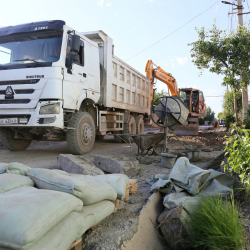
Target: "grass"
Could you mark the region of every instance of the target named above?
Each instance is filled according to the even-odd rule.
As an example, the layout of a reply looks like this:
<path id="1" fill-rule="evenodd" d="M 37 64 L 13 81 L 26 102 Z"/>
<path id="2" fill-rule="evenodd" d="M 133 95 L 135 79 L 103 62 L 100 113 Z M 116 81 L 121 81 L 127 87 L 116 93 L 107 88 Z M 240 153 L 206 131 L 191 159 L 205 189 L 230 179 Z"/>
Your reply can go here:
<path id="1" fill-rule="evenodd" d="M 191 219 L 188 223 L 189 223 L 192 229 L 194 239 L 194 243 L 191 249 L 228 250 L 240 250 L 244 249 L 245 242 L 244 233 L 244 227 L 242 221 L 240 222 L 238 213 L 239 207 L 234 201 L 233 196 L 231 200 L 224 200 L 219 196 L 213 198 L 209 196 L 201 198 L 200 206 L 196 208 L 192 214 L 190 215 Z"/>

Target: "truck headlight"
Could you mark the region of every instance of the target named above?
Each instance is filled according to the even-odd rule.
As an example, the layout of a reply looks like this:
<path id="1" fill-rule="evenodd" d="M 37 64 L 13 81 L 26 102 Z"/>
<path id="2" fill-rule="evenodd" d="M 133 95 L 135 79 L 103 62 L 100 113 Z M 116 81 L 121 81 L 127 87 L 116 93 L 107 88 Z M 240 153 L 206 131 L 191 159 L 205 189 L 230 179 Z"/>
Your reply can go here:
<path id="1" fill-rule="evenodd" d="M 59 114 L 60 112 L 60 105 L 59 103 L 55 103 L 53 104 L 45 105 L 40 108 L 39 114 Z"/>

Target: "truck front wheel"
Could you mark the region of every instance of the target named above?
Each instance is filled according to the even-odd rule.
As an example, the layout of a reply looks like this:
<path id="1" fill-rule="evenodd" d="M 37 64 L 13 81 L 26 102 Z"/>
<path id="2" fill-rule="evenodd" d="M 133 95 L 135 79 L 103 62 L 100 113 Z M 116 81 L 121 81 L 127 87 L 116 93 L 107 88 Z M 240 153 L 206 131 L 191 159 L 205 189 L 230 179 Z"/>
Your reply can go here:
<path id="1" fill-rule="evenodd" d="M 95 127 L 93 119 L 89 113 L 85 112 L 76 112 L 71 119 L 68 124 L 69 129 L 67 131 L 66 138 L 68 146 L 70 150 L 73 154 L 80 155 L 86 153 L 88 153 L 93 147 L 95 140 Z"/>
<path id="2" fill-rule="evenodd" d="M 29 147 L 30 143 L 31 145 L 31 140 L 26 140 L 16 139 L 14 138 L 15 132 L 9 128 L 1 128 L 0 131 L 0 138 L 2 143 L 4 147 L 12 151 L 19 151 L 24 150 Z"/>

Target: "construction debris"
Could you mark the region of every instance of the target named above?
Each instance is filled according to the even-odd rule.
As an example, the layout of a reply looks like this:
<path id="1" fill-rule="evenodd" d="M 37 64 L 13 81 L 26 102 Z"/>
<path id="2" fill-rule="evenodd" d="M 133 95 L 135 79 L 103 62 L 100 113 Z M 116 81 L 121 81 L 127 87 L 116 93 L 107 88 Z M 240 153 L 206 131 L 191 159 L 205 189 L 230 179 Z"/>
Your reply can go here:
<path id="1" fill-rule="evenodd" d="M 60 154 L 57 161 L 57 166 L 59 167 L 68 173 L 78 174 L 91 175 L 95 176 L 96 175 L 101 175 L 105 173 L 93 164 L 82 158 L 82 157 L 70 154 Z"/>
<path id="2" fill-rule="evenodd" d="M 182 206 L 181 206 L 177 208 L 174 208 L 170 210 L 166 208 L 160 215 L 157 220 L 159 224 L 158 228 L 160 228 L 162 233 L 168 244 L 171 248 L 176 249 L 186 249 L 190 246 L 192 242 L 189 235 L 190 230 L 187 223 L 189 216 Z"/>
<path id="3" fill-rule="evenodd" d="M 139 161 L 135 160 L 121 160 L 120 158 L 112 157 L 94 155 L 94 162 L 95 166 L 106 172 L 111 173 L 118 173 L 125 174 L 129 176 L 133 176 L 137 174 L 139 170 Z"/>

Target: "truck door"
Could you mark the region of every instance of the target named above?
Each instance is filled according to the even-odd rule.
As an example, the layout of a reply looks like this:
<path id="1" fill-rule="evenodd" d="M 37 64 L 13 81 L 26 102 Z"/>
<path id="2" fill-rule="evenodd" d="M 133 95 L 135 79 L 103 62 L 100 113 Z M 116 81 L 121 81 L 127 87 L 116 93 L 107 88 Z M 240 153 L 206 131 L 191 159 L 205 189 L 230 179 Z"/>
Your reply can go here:
<path id="1" fill-rule="evenodd" d="M 67 69 L 68 63 L 68 56 L 66 59 L 64 72 L 63 93 L 64 104 L 64 108 L 73 109 L 77 108 L 76 107 L 76 103 L 80 96 L 82 95 L 86 95 L 85 91 L 84 90 L 84 86 L 87 80 L 87 70 L 85 66 L 84 53 L 85 51 L 84 42 L 81 38 L 80 45 L 80 52 L 79 50 L 80 61 L 78 64 L 74 63 L 72 65 L 72 69 L 70 73 Z M 67 51 L 67 56 L 69 55 L 70 49 L 71 35 L 68 36 Z"/>

